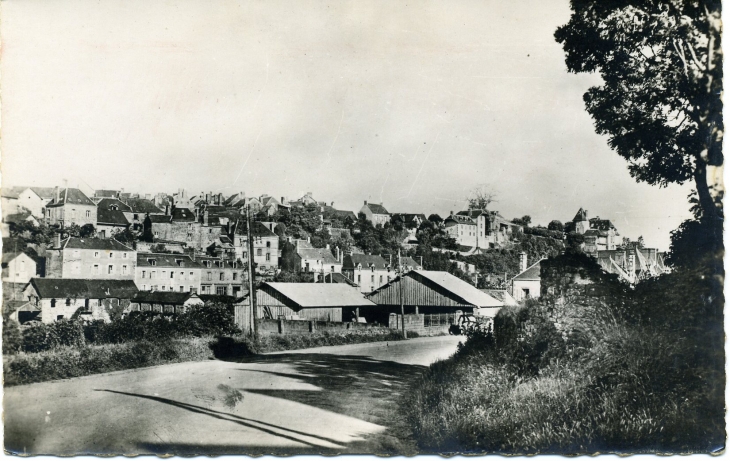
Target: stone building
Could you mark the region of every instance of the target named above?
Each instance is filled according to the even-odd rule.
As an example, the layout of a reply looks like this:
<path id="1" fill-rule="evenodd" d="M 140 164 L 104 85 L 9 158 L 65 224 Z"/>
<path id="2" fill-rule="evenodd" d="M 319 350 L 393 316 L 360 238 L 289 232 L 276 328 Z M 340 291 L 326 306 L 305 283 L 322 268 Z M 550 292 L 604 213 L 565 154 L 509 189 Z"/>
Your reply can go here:
<path id="1" fill-rule="evenodd" d="M 201 281 L 200 294 L 226 295 L 238 297 L 243 293 L 246 266 L 235 261 L 225 260 L 217 257 L 207 256 L 202 257 L 196 257 L 196 262 L 202 266 L 201 271 Z"/>
<path id="2" fill-rule="evenodd" d="M 41 314 L 36 317 L 47 324 L 60 320 L 75 317 L 88 320 L 101 320 L 108 321 L 114 316 L 120 316 L 129 306 L 131 298 L 136 294 L 138 290 L 133 280 L 99 280 L 77 279 L 32 278 L 25 289 L 24 294 L 33 308 Z"/>
<path id="3" fill-rule="evenodd" d="M 356 283 L 359 289 L 363 293 L 369 293 L 392 280 L 395 276 L 395 272 L 389 263 L 383 257 L 376 255 L 353 254 L 344 256 L 342 268 L 342 273 L 351 280 Z"/>
<path id="4" fill-rule="evenodd" d="M 166 291 L 200 293 L 201 284 L 201 273 L 204 266 L 187 255 L 163 253 L 139 253 L 136 257 L 136 269 L 134 277 L 135 282 L 141 291 Z"/>
<path id="5" fill-rule="evenodd" d="M 46 206 L 46 224 L 53 225 L 67 226 L 74 224 L 81 226 L 88 224 L 97 225 L 97 208 L 95 203 L 79 189 L 71 188 L 60 189 L 56 187 L 53 199 Z"/>
<path id="6" fill-rule="evenodd" d="M 87 238 L 81 238 L 71 237 L 61 241 L 57 234 L 55 245 L 46 250 L 46 271 L 47 277 L 69 279 L 95 279 L 118 280 L 134 280 L 137 254 L 135 250 L 113 239 Z"/>
<path id="7" fill-rule="evenodd" d="M 383 207 L 382 203 L 378 204 L 368 203 L 368 201 L 364 201 L 364 204 L 359 213 L 363 213 L 368 221 L 372 222 L 373 226 L 379 225 L 383 226 L 390 221 L 391 217 L 389 212 Z"/>

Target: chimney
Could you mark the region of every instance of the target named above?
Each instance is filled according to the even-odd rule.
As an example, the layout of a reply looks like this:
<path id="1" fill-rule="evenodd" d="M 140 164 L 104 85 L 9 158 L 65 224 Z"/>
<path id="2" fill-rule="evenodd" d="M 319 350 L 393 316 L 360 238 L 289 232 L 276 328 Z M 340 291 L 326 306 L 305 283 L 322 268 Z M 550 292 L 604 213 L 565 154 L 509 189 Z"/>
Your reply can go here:
<path id="1" fill-rule="evenodd" d="M 527 255 L 525 252 L 521 252 L 520 255 L 520 272 L 524 272 L 527 268 Z"/>
<path id="2" fill-rule="evenodd" d="M 334 207 L 334 201 L 332 201 L 330 206 L 333 207 Z"/>
<path id="3" fill-rule="evenodd" d="M 55 201 L 57 204 L 60 200 L 60 190 L 58 186 L 56 186 L 55 189 Z"/>
<path id="4" fill-rule="evenodd" d="M 366 199 L 364 202 L 364 205 L 367 205 L 368 203 L 368 202 Z"/>
<path id="5" fill-rule="evenodd" d="M 286 201 L 284 196 L 282 196 L 281 199 L 281 204 L 285 204 Z"/>

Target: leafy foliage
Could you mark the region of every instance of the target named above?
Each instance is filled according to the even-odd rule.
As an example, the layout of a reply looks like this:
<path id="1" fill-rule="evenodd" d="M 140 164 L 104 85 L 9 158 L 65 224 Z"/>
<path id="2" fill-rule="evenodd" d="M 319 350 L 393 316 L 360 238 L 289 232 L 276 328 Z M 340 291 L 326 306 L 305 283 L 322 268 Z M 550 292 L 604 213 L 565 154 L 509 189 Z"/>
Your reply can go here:
<path id="1" fill-rule="evenodd" d="M 706 177 L 707 167 L 723 165 L 722 140 L 724 129 L 722 118 L 722 68 L 720 2 L 715 0 L 671 0 L 660 2 L 629 0 L 606 1 L 600 0 L 572 0 L 571 6 L 573 13 L 569 22 L 556 31 L 555 38 L 564 48 L 568 70 L 575 73 L 598 72 L 603 80 L 603 86 L 590 88 L 584 96 L 587 110 L 594 119 L 597 133 L 607 135 L 609 146 L 629 162 L 629 171 L 637 180 L 660 186 L 694 180 L 697 188 L 699 203 L 705 217 L 715 217 L 721 214 L 721 194 L 719 190 L 711 190 Z"/>

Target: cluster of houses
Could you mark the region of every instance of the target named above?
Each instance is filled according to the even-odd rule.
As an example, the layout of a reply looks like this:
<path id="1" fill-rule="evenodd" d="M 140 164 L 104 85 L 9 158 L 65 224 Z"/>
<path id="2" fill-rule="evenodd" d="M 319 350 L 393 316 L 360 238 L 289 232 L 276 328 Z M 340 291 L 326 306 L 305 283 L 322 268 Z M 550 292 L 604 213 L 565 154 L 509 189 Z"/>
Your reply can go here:
<path id="1" fill-rule="evenodd" d="M 90 195 L 78 188 L 18 188 L 2 189 L 3 235 L 8 235 L 8 224 L 21 222 L 40 223 L 61 227 L 93 225 L 94 236 L 61 238 L 61 234 L 34 254 L 19 250 L 11 238 L 3 238 L 2 277 L 5 295 L 15 318 L 22 322 L 37 320 L 47 323 L 76 316 L 108 320 L 110 309 L 175 311 L 215 296 L 226 296 L 242 301 L 248 294 L 248 260 L 250 252 L 258 275 L 274 275 L 279 271 L 281 254 L 277 221 L 254 221 L 249 229 L 241 215 L 249 210 L 269 216 L 298 207 L 318 208 L 322 225 L 333 237 L 350 231 L 332 226 L 332 222 L 358 219 L 353 211 L 335 209 L 334 204 L 315 200 L 310 191 L 294 201 L 270 196 L 248 197 L 242 192 L 227 196 L 210 192 L 191 196 L 182 188 L 173 194 L 139 195 L 117 190 L 98 190 Z M 313 273 L 315 285 L 340 286 L 335 288 L 266 283 L 260 299 L 271 301 L 260 315 L 277 317 L 276 311 L 322 319 L 363 318 L 380 321 L 393 305 L 393 287 L 402 283 L 416 294 L 404 303 L 416 312 L 461 309 L 492 309 L 540 294 L 540 260 L 528 267 L 526 254 L 520 260 L 520 271 L 511 281 L 510 290 L 481 290 L 449 274 L 424 271 L 421 262 L 407 257 L 395 262 L 392 256 L 345 253 L 338 248 L 314 248 L 309 241 L 288 239 L 294 246 L 299 271 Z M 606 271 L 618 273 L 631 283 L 647 275 L 665 271 L 661 254 L 655 250 L 619 247 L 617 230 L 609 220 L 589 219 L 582 208 L 565 228 L 584 235 L 586 251 L 596 256 Z M 507 221 L 498 212 L 472 209 L 451 214 L 440 224 L 456 241 L 462 254 L 474 254 L 481 249 L 505 247 L 524 226 Z M 359 212 L 377 227 L 398 220 L 409 233 L 402 246 L 413 245 L 417 228 L 427 219 L 424 214 L 389 213 L 382 203 L 365 202 Z M 326 295 L 319 301 L 297 299 L 297 294 L 312 296 L 307 290 L 337 290 L 348 295 Z M 342 296 L 369 301 L 354 307 L 343 314 L 342 306 L 334 306 Z M 126 230 L 147 238 L 132 245 L 113 237 Z M 296 306 L 306 306 L 319 312 L 296 313 Z M 464 263 L 466 273 L 474 267 Z M 373 310 L 373 305 L 391 307 Z M 326 309 L 340 309 L 338 315 Z"/>

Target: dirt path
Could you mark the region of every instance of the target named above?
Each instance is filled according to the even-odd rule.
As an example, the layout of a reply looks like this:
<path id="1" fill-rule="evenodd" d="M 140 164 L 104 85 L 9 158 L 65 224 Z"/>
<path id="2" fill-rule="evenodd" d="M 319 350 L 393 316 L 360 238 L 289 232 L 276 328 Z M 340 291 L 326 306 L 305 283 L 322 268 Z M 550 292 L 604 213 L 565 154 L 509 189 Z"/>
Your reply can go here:
<path id="1" fill-rule="evenodd" d="M 176 364 L 9 388 L 5 389 L 5 449 L 13 452 L 35 454 L 122 453 L 127 454 L 157 453 L 202 454 L 245 453 L 251 454 L 324 453 L 402 453 L 414 450 L 395 404 L 408 382 L 422 372 L 428 364 L 453 353 L 460 338 L 436 337 L 389 343 L 374 343 L 312 349 L 265 355 L 239 362 L 212 361 Z"/>

